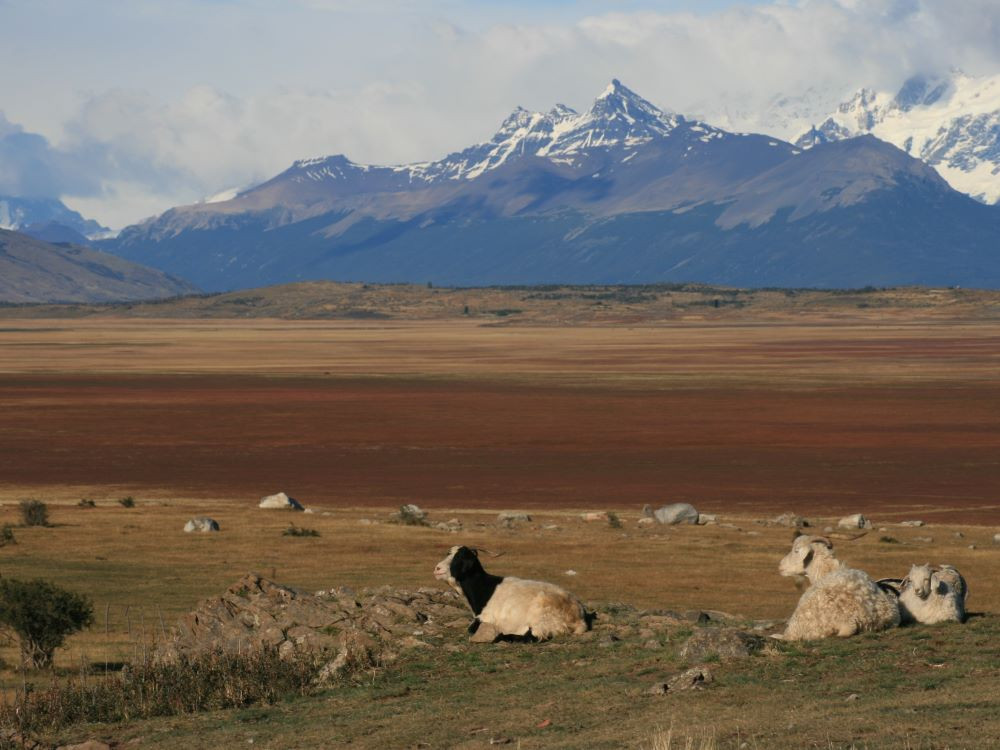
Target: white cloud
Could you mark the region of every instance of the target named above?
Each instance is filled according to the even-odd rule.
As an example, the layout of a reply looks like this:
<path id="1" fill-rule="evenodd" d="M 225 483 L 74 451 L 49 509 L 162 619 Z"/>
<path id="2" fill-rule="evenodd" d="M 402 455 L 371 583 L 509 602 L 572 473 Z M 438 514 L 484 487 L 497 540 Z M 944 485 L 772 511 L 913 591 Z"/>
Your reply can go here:
<path id="1" fill-rule="evenodd" d="M 1000 73 L 1000 5 L 994 0 L 823 0 L 738 6 L 718 13 L 662 12 L 652 0 L 634 0 L 645 9 L 595 13 L 596 3 L 480 4 L 459 0 L 297 0 L 296 4 L 267 0 L 179 0 L 133 4 L 118 0 L 94 0 L 84 13 L 52 13 L 54 0 L 15 0 L 4 7 L 8 22 L 0 30 L 0 67 L 23 71 L 7 83 L 6 114 L 28 133 L 0 117 L 0 189 L 52 190 L 106 223 L 119 226 L 168 207 L 271 176 L 297 158 L 341 152 L 358 161 L 386 163 L 435 158 L 485 138 L 515 104 L 540 110 L 560 101 L 583 108 L 614 76 L 664 108 L 708 116 L 726 126 L 753 127 L 753 116 L 777 95 L 813 89 L 823 92 L 812 105 L 819 110 L 861 85 L 892 89 L 911 73 L 961 67 L 972 73 Z"/>

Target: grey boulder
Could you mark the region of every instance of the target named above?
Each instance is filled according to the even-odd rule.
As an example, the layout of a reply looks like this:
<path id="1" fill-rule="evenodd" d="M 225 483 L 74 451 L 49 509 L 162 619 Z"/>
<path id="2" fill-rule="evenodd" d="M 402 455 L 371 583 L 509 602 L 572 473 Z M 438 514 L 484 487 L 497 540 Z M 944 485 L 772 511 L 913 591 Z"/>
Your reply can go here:
<path id="1" fill-rule="evenodd" d="M 184 527 L 184 532 L 188 533 L 201 532 L 203 533 L 220 531 L 220 527 L 217 521 L 208 517 L 196 517 L 189 520 Z"/>
<path id="2" fill-rule="evenodd" d="M 691 505 L 686 503 L 676 503 L 664 506 L 654 511 L 653 516 L 659 523 L 667 525 L 688 524 L 697 524 L 699 515 L 698 511 Z"/>
<path id="3" fill-rule="evenodd" d="M 269 509 L 281 509 L 302 511 L 304 508 L 297 500 L 289 496 L 284 492 L 280 492 L 275 494 L 267 496 L 261 498 L 259 505 L 260 508 Z"/>

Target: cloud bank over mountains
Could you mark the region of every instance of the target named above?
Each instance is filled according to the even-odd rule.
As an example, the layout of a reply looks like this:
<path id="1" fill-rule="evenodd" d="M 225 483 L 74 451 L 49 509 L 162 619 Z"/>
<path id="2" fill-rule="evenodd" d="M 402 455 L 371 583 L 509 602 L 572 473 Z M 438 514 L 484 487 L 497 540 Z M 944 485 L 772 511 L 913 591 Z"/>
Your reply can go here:
<path id="1" fill-rule="evenodd" d="M 515 105 L 544 111 L 559 101 L 579 109 L 612 77 L 616 76 L 663 108 L 700 117 L 724 127 L 757 130 L 778 97 L 804 94 L 802 109 L 824 114 L 862 85 L 894 91 L 908 76 L 958 67 L 975 76 L 1000 72 L 1000 6 L 993 0 L 826 0 L 740 5 L 705 13 L 671 10 L 667 3 L 500 3 L 445 0 L 360 3 L 347 0 L 164 0 L 139 4 L 110 0 L 88 3 L 86 14 L 56 0 L 0 1 L 0 66 L 18 71 L 0 103 L 0 194 L 61 197 L 72 207 L 116 228 L 167 208 L 270 177 L 298 158 L 344 152 L 357 162 L 400 163 L 431 159 L 489 137 Z M 773 132 L 788 139 L 798 132 Z"/>

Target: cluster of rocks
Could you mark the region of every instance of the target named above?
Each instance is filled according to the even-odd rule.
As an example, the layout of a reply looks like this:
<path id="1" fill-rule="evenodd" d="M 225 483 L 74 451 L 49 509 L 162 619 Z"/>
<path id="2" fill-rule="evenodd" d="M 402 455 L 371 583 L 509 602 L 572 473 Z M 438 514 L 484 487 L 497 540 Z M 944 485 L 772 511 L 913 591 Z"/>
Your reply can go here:
<path id="1" fill-rule="evenodd" d="M 440 646 L 446 631 L 462 631 L 472 619 L 464 603 L 453 591 L 425 588 L 412 592 L 385 587 L 358 592 L 342 587 L 309 594 L 274 582 L 255 574 L 248 574 L 227 589 L 222 595 L 202 602 L 196 610 L 183 617 L 159 651 L 159 657 L 169 661 L 181 655 L 217 650 L 237 652 L 264 646 L 276 648 L 281 656 L 287 658 L 305 654 L 318 654 L 331 657 L 327 677 L 360 660 L 375 663 L 392 661 L 402 649 Z"/>

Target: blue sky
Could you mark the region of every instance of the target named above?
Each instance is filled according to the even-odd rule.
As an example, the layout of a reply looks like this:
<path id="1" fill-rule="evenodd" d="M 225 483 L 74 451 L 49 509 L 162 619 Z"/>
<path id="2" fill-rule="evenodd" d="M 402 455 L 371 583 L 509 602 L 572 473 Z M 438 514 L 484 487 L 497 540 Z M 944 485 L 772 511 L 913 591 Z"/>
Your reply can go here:
<path id="1" fill-rule="evenodd" d="M 973 74 L 1000 73 L 1000 4 L 995 0 L 803 0 L 731 3 L 725 0 L 169 0 L 0 0 L 0 193 L 45 192 L 116 228 L 181 203 L 273 176 L 296 158 L 341 152 L 361 162 L 390 163 L 434 158 L 488 137 L 514 105 L 546 110 L 558 101 L 584 109 L 614 76 L 661 107 L 708 118 L 724 126 L 754 129 L 754 117 L 778 96 L 813 92 L 810 106 L 820 111 L 860 86 L 893 88 L 910 74 L 960 67 Z"/>

